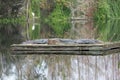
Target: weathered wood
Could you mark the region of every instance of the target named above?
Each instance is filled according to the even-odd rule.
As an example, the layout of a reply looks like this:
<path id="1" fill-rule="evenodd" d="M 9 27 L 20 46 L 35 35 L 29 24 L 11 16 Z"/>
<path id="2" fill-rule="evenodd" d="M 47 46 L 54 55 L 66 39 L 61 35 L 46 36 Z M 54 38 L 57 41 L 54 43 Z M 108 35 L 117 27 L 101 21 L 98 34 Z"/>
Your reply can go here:
<path id="1" fill-rule="evenodd" d="M 21 54 L 25 54 L 23 55 L 28 54 L 52 54 L 63 55 L 61 54 L 68 55 L 95 55 L 95 56 L 99 55 L 104 56 L 102 55 L 107 55 L 120 52 L 120 49 L 115 49 L 115 50 L 101 51 L 18 51 L 20 50 L 11 52 L 14 54 L 20 55 Z"/>
<path id="2" fill-rule="evenodd" d="M 111 49 L 120 48 L 120 42 L 115 42 L 113 43 L 105 43 L 103 47 L 109 49 Z"/>
<path id="3" fill-rule="evenodd" d="M 105 55 L 114 53 L 119 52 L 120 52 L 120 43 L 118 42 L 114 42 L 116 43 L 111 43 L 95 44 L 68 44 L 70 45 L 66 44 L 67 45 L 63 44 L 56 45 L 40 44 L 15 44 L 11 45 L 11 49 L 13 53 L 14 54 L 64 54 L 69 55 L 67 54 L 72 55 Z"/>

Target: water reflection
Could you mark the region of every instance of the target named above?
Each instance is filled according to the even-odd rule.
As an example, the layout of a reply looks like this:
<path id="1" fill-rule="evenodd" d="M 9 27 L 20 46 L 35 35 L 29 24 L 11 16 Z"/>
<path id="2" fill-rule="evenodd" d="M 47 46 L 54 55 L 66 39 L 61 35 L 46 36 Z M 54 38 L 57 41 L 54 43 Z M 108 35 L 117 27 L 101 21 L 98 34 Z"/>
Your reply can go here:
<path id="1" fill-rule="evenodd" d="M 23 28 L 19 25 L 1 25 L 0 28 L 0 60 L 0 74 L 1 80 L 49 80 L 104 80 L 107 78 L 108 80 L 114 77 L 116 79 L 114 80 L 119 80 L 118 76 L 120 73 L 119 69 L 115 66 L 120 62 L 120 55 L 117 54 L 105 56 L 104 57 L 100 56 L 82 56 L 62 55 L 26 55 L 16 56 L 11 55 L 10 49 L 10 45 L 15 43 L 19 43 L 23 41 L 25 41 L 24 40 L 21 34 L 22 32 L 21 28 Z M 86 38 L 93 39 L 93 38 L 102 40 L 107 41 L 119 41 L 120 39 L 119 30 L 119 21 L 117 21 L 99 22 L 94 25 L 93 21 L 89 21 L 85 20 L 86 21 L 73 21 L 69 24 L 71 24 L 71 29 L 70 27 L 68 31 L 65 31 L 64 35 L 60 36 L 63 38 L 73 38 L 71 39 Z M 29 33 L 30 39 L 47 38 L 55 37 L 59 37 L 59 35 L 52 33 L 53 30 L 48 26 L 42 26 L 38 24 L 35 24 L 35 26 L 33 30 L 33 25 L 30 25 L 28 29 Z M 117 75 L 113 75 L 113 73 L 116 70 L 114 73 Z"/>
<path id="2" fill-rule="evenodd" d="M 35 23 L 29 27 L 29 33 L 30 39 L 46 38 L 59 38 L 57 37 L 61 38 L 65 38 L 78 39 L 85 39 L 83 38 L 87 39 L 85 38 L 90 39 L 94 39 L 95 37 L 96 28 L 94 28 L 94 24 L 92 20 L 91 21 L 87 20 L 76 21 L 72 20 L 74 21 L 68 21 L 65 26 L 64 23 L 62 26 L 62 23 L 55 25 L 53 25 L 59 28 L 57 29 L 55 28 L 46 23 L 42 24 L 39 25 Z M 63 26 L 63 28 L 60 27 Z M 70 26 L 69 28 L 67 27 Z M 58 31 L 60 32 L 55 32 Z"/>
<path id="3" fill-rule="evenodd" d="M 119 41 L 120 37 L 119 33 L 120 31 L 119 32 L 120 28 L 119 30 L 120 26 L 119 28 L 120 21 L 118 20 L 110 20 L 105 22 L 99 21 L 94 23 L 94 21 L 84 20 L 86 21 L 73 21 L 69 22 L 69 25 L 71 25 L 71 28 L 67 29 L 67 31 L 65 31 L 65 32 L 61 34 L 61 37 L 58 33 L 58 36 L 51 27 L 52 26 L 50 26 L 47 24 L 41 27 L 41 26 L 37 24 L 38 25 L 34 25 L 29 28 L 29 34 L 31 38 L 31 39 L 46 38 L 52 38 L 56 37 L 54 38 L 58 37 L 65 38 L 80 39 L 86 38 L 89 39 L 98 39 L 106 42 L 110 42 Z M 34 26 L 34 31 L 33 29 Z M 57 27 L 59 27 L 58 25 Z"/>
<path id="4" fill-rule="evenodd" d="M 70 30 L 69 37 L 69 38 L 78 39 L 94 39 L 95 37 L 95 30 L 94 25 L 92 20 L 88 21 L 90 20 L 82 20 L 80 21 L 73 21 L 71 22 L 72 26 Z"/>
<path id="5" fill-rule="evenodd" d="M 15 63 L 17 59 L 16 58 L 16 57 L 11 56 L 10 45 L 14 44 L 15 43 L 19 43 L 23 41 L 24 39 L 22 35 L 22 32 L 21 25 L 17 24 L 0 24 L 0 62 L 1 60 L 0 65 L 0 72 L 1 80 L 6 80 L 10 79 L 12 80 L 13 77 L 10 76 L 13 75 L 15 79 L 16 72 L 14 63 Z"/>

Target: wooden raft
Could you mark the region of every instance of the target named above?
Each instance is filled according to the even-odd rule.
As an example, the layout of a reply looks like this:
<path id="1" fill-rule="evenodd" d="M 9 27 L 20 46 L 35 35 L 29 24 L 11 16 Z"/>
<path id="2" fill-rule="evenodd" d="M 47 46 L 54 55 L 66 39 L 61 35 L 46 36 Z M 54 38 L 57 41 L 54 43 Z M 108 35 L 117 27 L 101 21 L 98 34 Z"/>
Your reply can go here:
<path id="1" fill-rule="evenodd" d="M 58 54 L 73 55 L 105 55 L 115 53 L 120 52 L 120 42 L 114 42 L 116 43 L 111 43 L 95 44 L 84 44 L 70 45 L 71 44 L 67 45 L 64 44 L 60 45 L 56 45 L 40 44 L 15 44 L 11 45 L 11 49 L 13 54 L 17 55 L 22 54 Z"/>

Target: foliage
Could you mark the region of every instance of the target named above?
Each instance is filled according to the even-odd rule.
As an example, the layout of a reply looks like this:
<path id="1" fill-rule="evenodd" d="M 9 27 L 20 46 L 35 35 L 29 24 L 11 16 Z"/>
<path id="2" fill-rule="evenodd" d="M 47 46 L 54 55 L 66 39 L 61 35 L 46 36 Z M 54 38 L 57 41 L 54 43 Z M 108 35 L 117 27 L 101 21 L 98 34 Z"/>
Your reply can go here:
<path id="1" fill-rule="evenodd" d="M 70 25 L 68 21 L 70 16 L 70 9 L 66 7 L 66 6 L 61 3 L 57 3 L 54 10 L 53 11 L 49 16 L 47 20 L 46 18 L 46 22 L 48 22 L 49 26 L 50 24 L 53 29 L 56 35 L 60 36 L 59 37 L 64 34 L 64 32 L 68 30 L 70 27 Z"/>
<path id="2" fill-rule="evenodd" d="M 0 19 L 0 24 L 11 24 L 24 23 L 25 22 L 25 18 L 26 17 L 23 16 L 14 18 L 13 17 L 3 18 Z"/>
<path id="3" fill-rule="evenodd" d="M 30 25 L 29 31 L 30 39 L 39 39 L 40 37 L 40 25 Z M 32 30 L 33 26 L 35 27 L 34 30 Z"/>
<path id="4" fill-rule="evenodd" d="M 98 38 L 104 41 L 120 41 L 120 34 L 119 36 L 120 29 L 120 25 L 119 27 L 120 23 L 120 20 L 110 20 L 103 22 L 102 20 L 98 20 L 100 21 L 96 22 L 97 34 L 97 38 Z"/>
<path id="5" fill-rule="evenodd" d="M 120 3 L 119 5 L 120 1 L 120 0 L 107 0 L 108 3 L 110 7 L 110 15 L 111 19 L 120 19 Z"/>
<path id="6" fill-rule="evenodd" d="M 98 0 L 97 4 L 96 2 L 97 7 L 95 12 L 94 17 L 95 20 L 99 20 L 112 19 L 120 19 L 120 4 L 119 6 L 120 0 Z"/>
<path id="7" fill-rule="evenodd" d="M 94 19 L 97 20 L 103 20 L 110 17 L 110 12 L 109 11 L 110 7 L 108 3 L 107 4 L 107 0 L 100 0 L 96 3 L 97 5 L 97 7 L 94 15 Z"/>
<path id="8" fill-rule="evenodd" d="M 103 40 L 106 41 L 119 41 L 120 39 L 120 34 L 119 36 L 120 28 L 119 30 L 120 26 L 119 27 L 120 23 L 120 20 L 119 22 L 120 16 L 120 4 L 119 6 L 120 0 L 99 0 L 97 3 L 97 7 L 94 15 L 94 19 L 97 20 L 96 25 L 97 25 L 98 35 L 99 33 L 98 37 Z"/>
<path id="9" fill-rule="evenodd" d="M 38 18 L 40 15 L 40 0 L 31 0 L 31 7 L 32 13 L 33 11 Z"/>
<path id="10" fill-rule="evenodd" d="M 77 6 L 80 5 L 77 0 L 55 0 L 55 2 L 63 5 L 69 8 L 72 8 Z"/>

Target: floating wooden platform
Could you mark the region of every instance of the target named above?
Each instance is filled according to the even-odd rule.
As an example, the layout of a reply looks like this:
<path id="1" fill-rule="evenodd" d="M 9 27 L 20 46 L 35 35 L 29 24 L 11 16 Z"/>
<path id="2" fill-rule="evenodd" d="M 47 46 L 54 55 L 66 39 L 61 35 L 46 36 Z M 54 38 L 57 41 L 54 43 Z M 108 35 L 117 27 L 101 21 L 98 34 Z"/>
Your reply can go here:
<path id="1" fill-rule="evenodd" d="M 22 54 L 58 54 L 73 55 L 103 55 L 110 54 L 118 52 L 120 52 L 120 42 L 114 42 L 116 43 L 111 43 L 95 44 L 83 44 L 71 45 L 73 44 L 69 45 L 71 44 L 67 45 L 69 44 L 64 45 L 66 44 L 59 45 L 55 45 L 41 44 L 15 44 L 11 45 L 11 49 L 13 54 L 17 55 Z"/>

